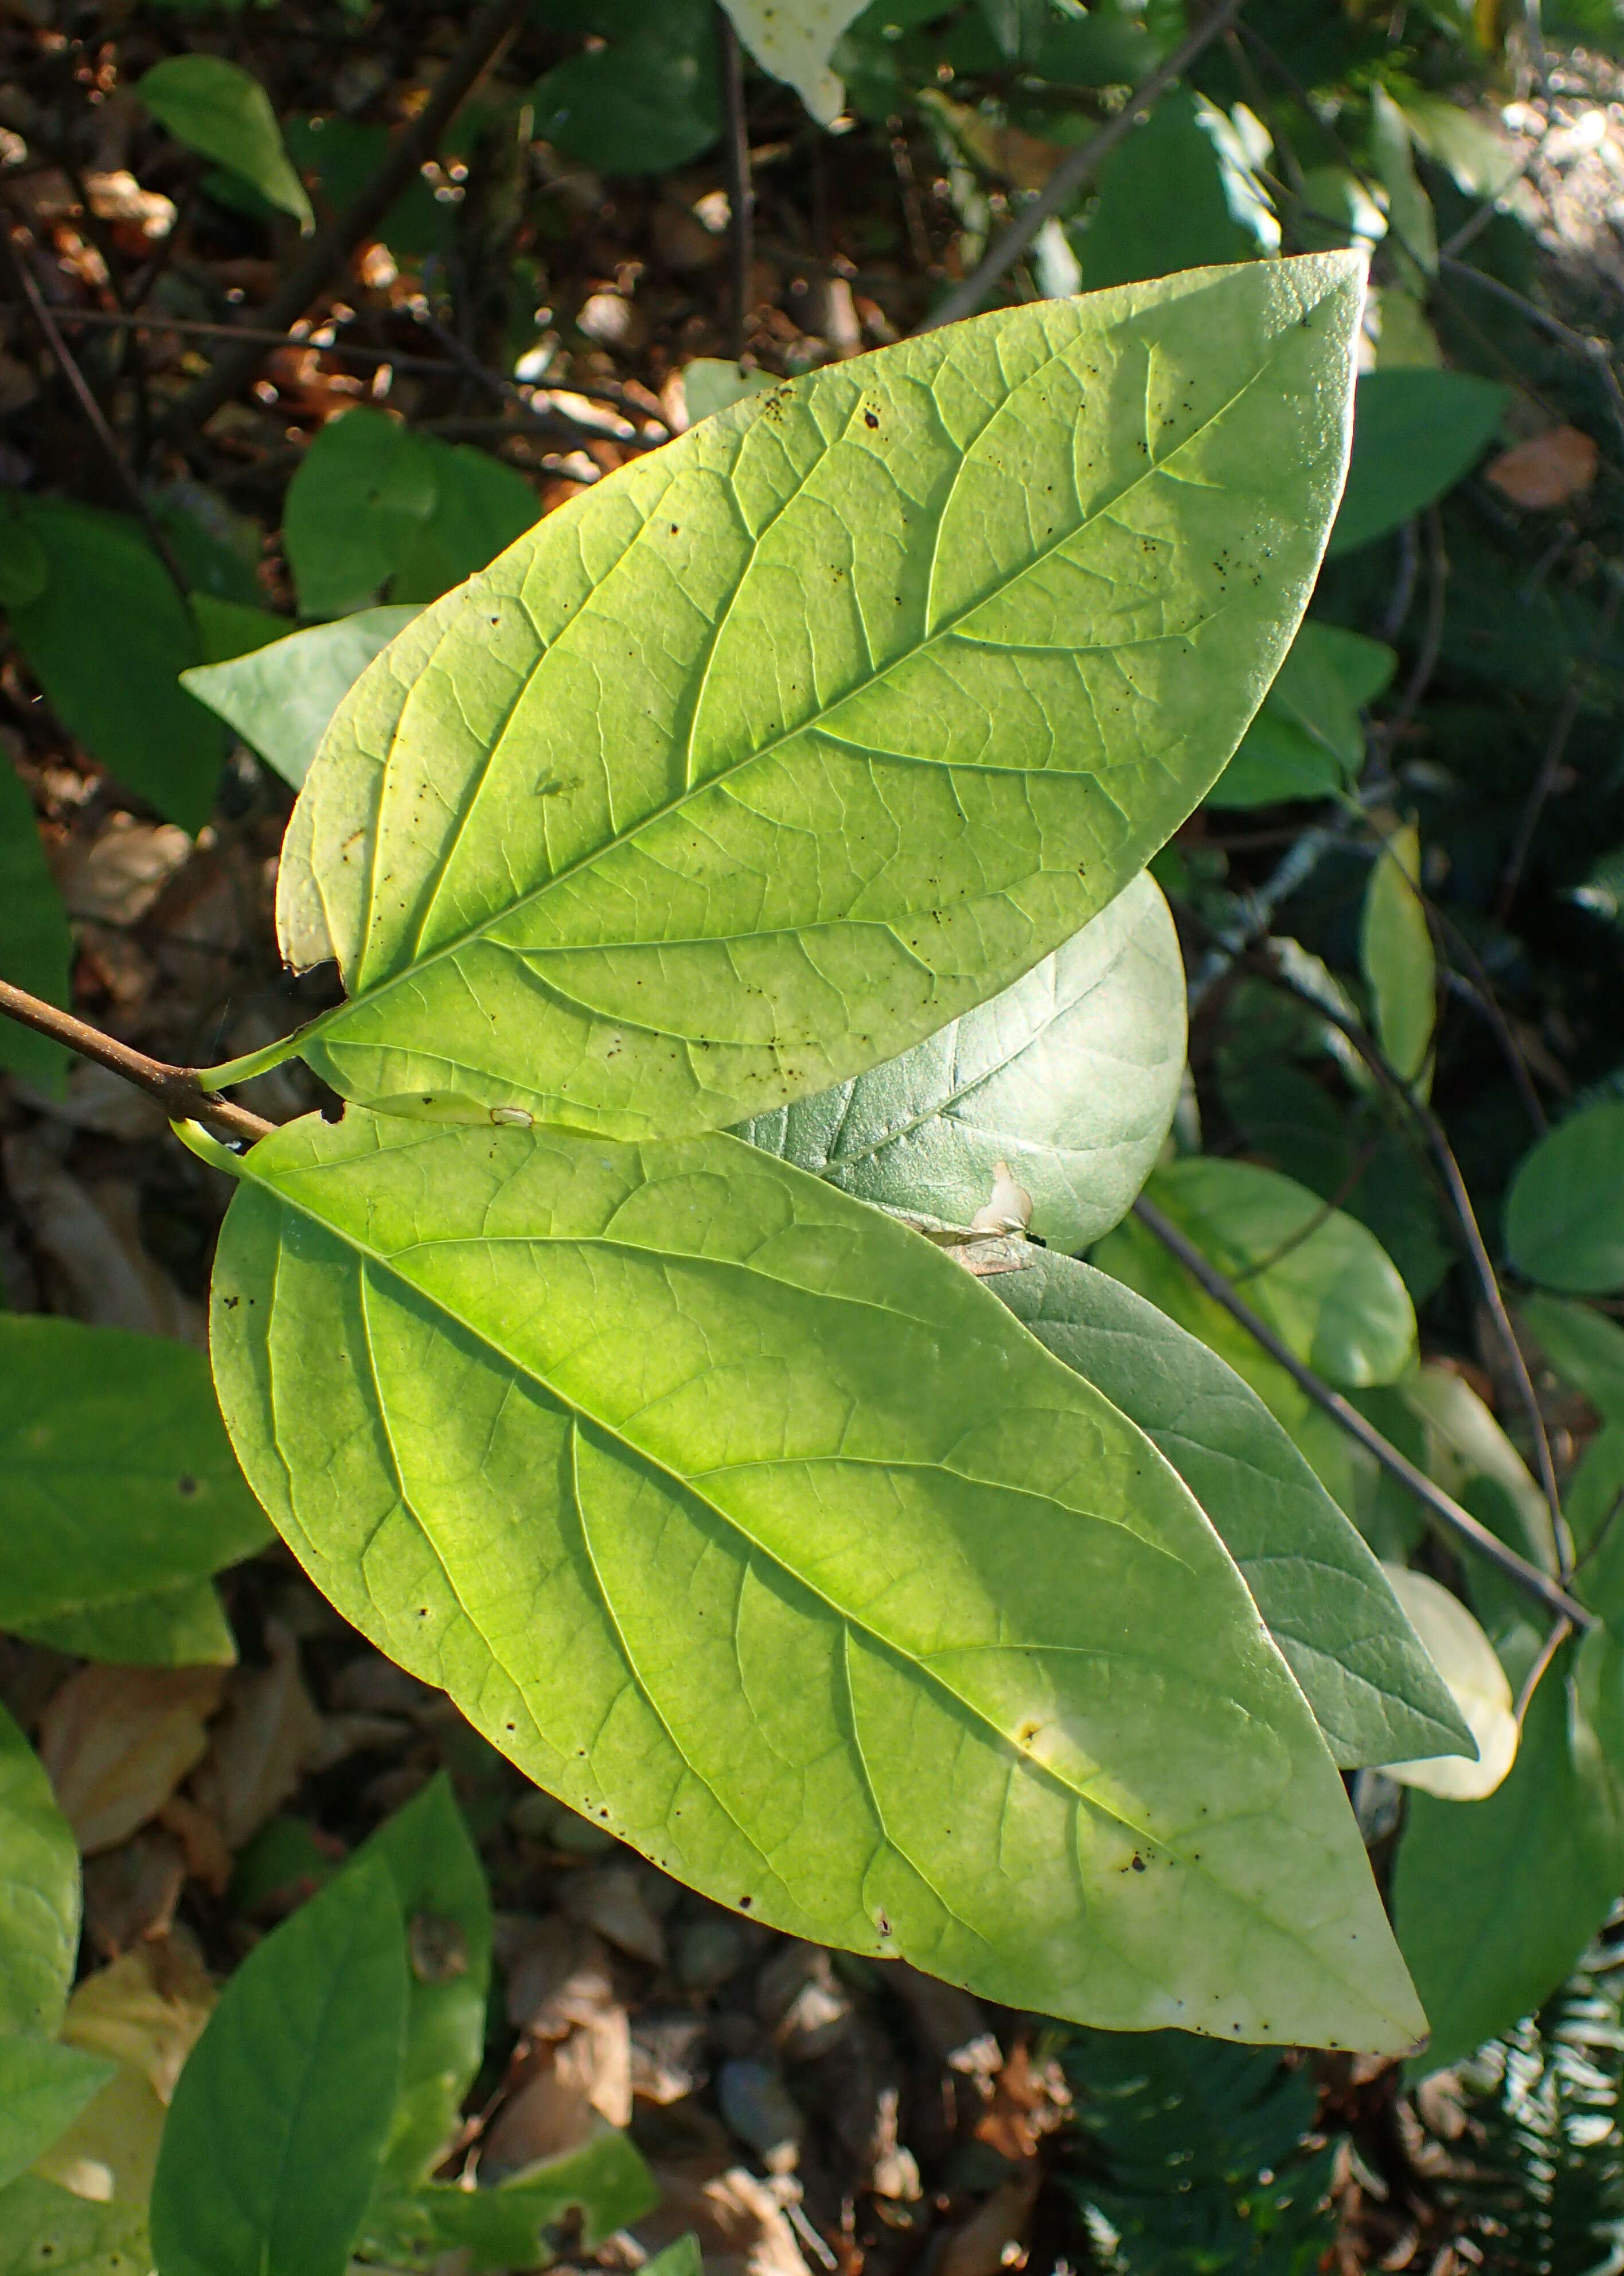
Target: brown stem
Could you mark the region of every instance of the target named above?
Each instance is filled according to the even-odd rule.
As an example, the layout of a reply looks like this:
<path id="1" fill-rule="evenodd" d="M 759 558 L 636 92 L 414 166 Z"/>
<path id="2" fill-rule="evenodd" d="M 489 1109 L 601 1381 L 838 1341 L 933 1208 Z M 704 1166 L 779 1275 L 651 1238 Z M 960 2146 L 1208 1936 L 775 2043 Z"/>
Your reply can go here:
<path id="1" fill-rule="evenodd" d="M 115 1073 L 156 1100 L 171 1118 L 203 1119 L 250 1144 L 271 1134 L 276 1126 L 205 1089 L 193 1072 L 161 1062 L 100 1032 L 72 1015 L 0 979 L 0 1012 Z"/>
<path id="2" fill-rule="evenodd" d="M 1400 1453 L 1341 1395 L 1322 1382 L 1243 1301 L 1227 1279 L 1169 1219 L 1141 1195 L 1132 1212 L 1292 1380 L 1441 1523 L 1506 1577 L 1552 1612 L 1584 1633 L 1597 1626 L 1595 1616 L 1547 1574 L 1513 1551 Z"/>
<path id="3" fill-rule="evenodd" d="M 282 331 L 306 311 L 431 157 L 439 136 L 499 49 L 524 20 L 529 0 L 487 0 L 471 19 L 465 41 L 447 65 L 423 110 L 399 133 L 376 172 L 344 212 L 317 232 L 304 255 L 263 308 L 256 312 L 263 328 Z M 165 434 L 173 438 L 200 426 L 249 380 L 263 357 L 261 346 L 245 342 L 223 353 L 204 378 L 180 401 L 164 422 Z"/>
<path id="4" fill-rule="evenodd" d="M 1243 0 L 1222 0 L 1222 4 L 1170 53 L 1129 99 L 1122 111 L 1083 146 L 1061 161 L 1040 192 L 1028 201 L 997 239 L 978 265 L 918 330 L 927 331 L 970 315 L 978 308 L 991 286 L 1016 264 L 1046 220 L 1068 203 L 1091 181 L 1101 164 L 1142 125 L 1163 93 L 1237 19 Z"/>

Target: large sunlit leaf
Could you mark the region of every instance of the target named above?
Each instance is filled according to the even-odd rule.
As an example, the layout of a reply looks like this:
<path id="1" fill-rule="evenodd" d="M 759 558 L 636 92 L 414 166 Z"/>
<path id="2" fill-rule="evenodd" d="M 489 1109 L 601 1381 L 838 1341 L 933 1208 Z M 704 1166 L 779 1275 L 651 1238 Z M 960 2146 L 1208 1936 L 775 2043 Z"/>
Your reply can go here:
<path id="1" fill-rule="evenodd" d="M 473 1722 L 540 1783 L 710 1895 L 799 1935 L 919 1963 L 1008 2003 L 1127 2028 L 1167 2023 L 1263 2038 L 1396 2046 L 1419 2028 L 1329 1756 L 1218 1539 L 1155 1448 L 930 1242 L 827 1186 L 724 1134 L 632 1148 L 553 1130 L 436 1128 L 353 1110 L 336 1126 L 309 1117 L 236 1158 L 193 1131 L 192 1144 L 244 1180 L 221 1236 L 210 1311 L 216 1380 L 240 1459 L 296 1553 L 344 1615 L 410 1670 L 444 1686 Z"/>
<path id="2" fill-rule="evenodd" d="M 1051 1352 L 1074 1368 L 1142 1428 L 1179 1472 L 1223 1539 L 1321 1726 L 1336 1761 L 1348 1766 L 1456 1748 L 1468 1739 L 1467 1729 L 1377 1560 L 1261 1400 L 1220 1358 L 1130 1289 L 1081 1262 L 1033 1249 L 1024 1270 L 989 1276 L 986 1285 Z"/>
<path id="3" fill-rule="evenodd" d="M 39 1757 L 4 1707 L 0 1707 L 0 2034 L 51 2034 L 62 2019 L 77 1955 L 80 1908 L 79 1861 L 71 1829 L 57 1802 Z"/>
<path id="4" fill-rule="evenodd" d="M 1516 1762 L 1496 1792 L 1483 1802 L 1460 1802 L 1412 1794 L 1392 1893 L 1396 1928 L 1432 2026 L 1427 2067 L 1450 2064 L 1537 2007 L 1573 1966 L 1607 1915 L 1624 1878 L 1624 1818 L 1618 1771 L 1610 1766 L 1597 1725 L 1607 1727 L 1607 1696 L 1620 1691 L 1619 1646 L 1602 1631 L 1587 1640 L 1575 1673 L 1570 1649 L 1544 1677 L 1527 1711 Z"/>
<path id="5" fill-rule="evenodd" d="M 1171 915 L 1154 882 L 1143 874 L 1082 931 L 1011 987 L 901 1057 L 812 1098 L 752 1119 L 739 1134 L 866 1200 L 964 1226 L 988 1201 L 1003 1165 L 1031 1199 L 1031 1231 L 1050 1245 L 1069 1251 L 1097 1240 L 1120 1219 L 1142 1186 L 1167 1132 L 1183 1074 L 1186 1024 L 1184 969 Z"/>
<path id="6" fill-rule="evenodd" d="M 1001 312 L 825 369 L 720 413 L 562 505 L 476 580 L 410 626 L 345 699 L 300 797 L 280 868 L 281 938 L 298 963 L 337 952 L 351 999 L 305 1031 L 296 1048 L 343 1094 L 426 1117 L 484 1120 L 493 1108 L 632 1137 L 731 1124 L 879 1064 L 1014 980 L 1110 901 L 1194 804 L 1227 760 L 1295 632 L 1339 486 L 1362 264 L 1337 254 L 1265 263 Z"/>
<path id="7" fill-rule="evenodd" d="M 186 1658 L 176 1637 L 221 1634 L 211 1592 L 200 1589 L 209 1575 L 263 1547 L 272 1535 L 237 1465 L 220 1421 L 203 1354 L 178 1343 L 40 1315 L 0 1314 L 0 1467 L 5 1477 L 5 1522 L 0 1526 L 0 1625 L 106 1658 L 173 1664 Z"/>
<path id="8" fill-rule="evenodd" d="M 231 1977 L 180 2076 L 163 2134 L 150 2206 L 154 2247 L 162 2276 L 341 2276 L 365 2214 L 396 2105 L 402 2069 L 409 1976 L 405 1932 L 389 1866 L 378 1860 L 357 1863 L 258 1945 Z"/>
<path id="9" fill-rule="evenodd" d="M 1507 1196 L 1505 1218 L 1507 1243 L 1513 1261 L 1530 1278 L 1568 1294 L 1608 1293 L 1624 1286 L 1624 1103 L 1610 1101 L 1575 1112 L 1545 1136 L 1522 1160 Z"/>

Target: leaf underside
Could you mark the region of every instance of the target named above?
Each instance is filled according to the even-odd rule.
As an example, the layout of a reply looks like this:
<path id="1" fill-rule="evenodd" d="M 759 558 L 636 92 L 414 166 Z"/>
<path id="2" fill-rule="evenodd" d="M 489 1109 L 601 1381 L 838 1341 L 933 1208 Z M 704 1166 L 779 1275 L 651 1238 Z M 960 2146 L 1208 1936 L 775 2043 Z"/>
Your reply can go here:
<path id="1" fill-rule="evenodd" d="M 1363 264 L 1337 253 L 1202 272 L 995 314 L 843 363 L 734 406 L 590 488 L 410 626 L 362 678 L 335 718 L 290 825 L 279 884 L 281 940 L 295 963 L 338 955 L 351 1000 L 306 1030 L 296 1048 L 345 1096 L 433 1119 L 483 1119 L 493 1107 L 626 1138 L 729 1126 L 893 1057 L 1027 970 L 1116 894 L 1195 804 L 1224 765 L 1291 640 L 1313 578 L 1342 475 Z"/>
<path id="2" fill-rule="evenodd" d="M 633 1147 L 553 1131 L 438 1129 L 352 1110 L 337 1127 L 309 1118 L 230 1162 L 243 1179 L 222 1237 L 211 1305 L 216 1380 L 240 1460 L 297 1554 L 344 1615 L 414 1673 L 444 1686 L 475 1725 L 540 1783 L 708 1894 L 797 1934 L 918 1962 L 996 1999 L 1124 2029 L 1175 2024 L 1241 2037 L 1395 2048 L 1421 2029 L 1330 1757 L 1219 1540 L 1152 1444 L 930 1244 L 817 1180 L 723 1135 Z"/>

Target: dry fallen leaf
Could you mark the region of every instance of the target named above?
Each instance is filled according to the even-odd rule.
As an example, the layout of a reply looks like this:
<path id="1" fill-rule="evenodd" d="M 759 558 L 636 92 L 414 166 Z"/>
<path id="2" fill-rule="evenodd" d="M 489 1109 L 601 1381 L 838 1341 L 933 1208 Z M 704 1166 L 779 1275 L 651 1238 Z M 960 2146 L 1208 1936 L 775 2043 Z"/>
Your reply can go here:
<path id="1" fill-rule="evenodd" d="M 480 2170 L 493 2179 L 578 2148 L 608 2128 L 624 2128 L 631 2115 L 631 2060 L 629 2022 L 623 2007 L 601 2014 L 560 2042 L 532 2042 L 519 2058 L 517 2086 L 500 2108 L 485 2137 Z"/>
<path id="2" fill-rule="evenodd" d="M 201 1760 L 209 1743 L 204 1724 L 219 1702 L 224 1672 L 215 1667 L 170 1669 L 87 1665 L 68 1679 L 49 1703 L 41 1719 L 40 1754 L 82 1854 L 88 1855 L 122 1841 L 161 1811 L 182 1779 Z"/>
<path id="3" fill-rule="evenodd" d="M 610 1866 L 571 1874 L 563 1885 L 558 1901 L 565 1916 L 594 1928 L 608 1942 L 633 1956 L 662 1969 L 668 1957 L 663 1926 L 648 1904 L 638 1872 L 626 1866 Z"/>
<path id="4" fill-rule="evenodd" d="M 110 1961 L 141 1941 L 168 1935 L 187 1878 L 186 1853 L 180 1839 L 160 1825 L 143 1828 L 129 1840 L 87 1861 L 84 1872 L 84 1938 L 90 1949 Z M 175 1806 L 173 1796 L 164 1813 Z"/>
<path id="5" fill-rule="evenodd" d="M 230 1850 L 240 1849 L 294 1792 L 306 1769 L 321 1758 L 324 1741 L 323 1723 L 303 1683 L 296 1639 L 274 1620 L 265 1626 L 270 1665 L 253 1668 L 240 1666 L 231 1673 L 225 1711 L 215 1730 L 207 1759 L 193 1786 L 197 1801 L 211 1813 Z"/>
<path id="6" fill-rule="evenodd" d="M 110 815 L 94 839 L 69 838 L 56 865 L 57 879 L 72 917 L 123 926 L 136 923 L 149 909 L 171 876 L 193 853 L 193 840 L 174 824 L 141 823 L 125 812 Z"/>
<path id="7" fill-rule="evenodd" d="M 1002 2276 L 1002 2272 L 1023 2265 L 1032 2209 L 1040 2182 L 1035 2171 L 1002 2184 L 952 2233 L 935 2264 L 936 2276 Z"/>
<path id="8" fill-rule="evenodd" d="M 182 1295 L 141 1246 L 139 1234 L 139 1191 L 129 1180 L 105 1180 L 90 1191 L 67 1172 L 42 1133 L 14 1133 L 0 1148 L 7 1187 L 53 1284 L 53 1308 L 89 1324 L 203 1342 L 206 1323 L 201 1308 Z"/>
<path id="9" fill-rule="evenodd" d="M 1592 437 L 1569 425 L 1560 425 L 1512 448 L 1497 457 L 1486 470 L 1486 479 L 1514 504 L 1527 509 L 1554 508 L 1589 489 L 1595 479 L 1600 453 Z"/>
<path id="10" fill-rule="evenodd" d="M 1019 2163 L 1034 2156 L 1040 2138 L 1061 2125 L 1072 2099 L 1059 2065 L 1054 2060 L 1034 2067 L 1025 2044 L 1018 2043 L 995 2080 L 988 2105 L 974 2127 L 977 2137 L 1012 2161 Z"/>
<path id="11" fill-rule="evenodd" d="M 791 2181 L 765 2182 L 741 2166 L 707 2174 L 704 2169 L 654 2160 L 650 2167 L 661 2193 L 657 2209 L 633 2227 L 636 2239 L 651 2255 L 689 2230 L 697 2236 L 706 2276 L 812 2276 L 783 2209 L 786 2203 L 798 2201 L 798 2186 Z"/>

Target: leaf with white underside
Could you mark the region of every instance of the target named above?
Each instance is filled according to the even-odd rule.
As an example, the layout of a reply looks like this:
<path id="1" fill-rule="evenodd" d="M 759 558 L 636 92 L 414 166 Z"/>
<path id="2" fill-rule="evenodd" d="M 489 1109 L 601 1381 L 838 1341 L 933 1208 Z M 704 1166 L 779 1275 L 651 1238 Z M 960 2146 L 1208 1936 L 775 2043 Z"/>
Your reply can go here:
<path id="1" fill-rule="evenodd" d="M 769 74 L 796 88 L 813 118 L 827 126 L 838 117 L 845 94 L 842 81 L 829 68 L 829 59 L 844 30 L 861 12 L 867 0 L 722 0 L 729 18 L 753 57 Z"/>
<path id="2" fill-rule="evenodd" d="M 799 1936 L 912 1961 L 1005 2002 L 1126 2029 L 1170 2024 L 1258 2038 L 1397 2047 L 1421 2029 L 1330 1756 L 1218 1538 L 1152 1445 L 931 1243 L 818 1180 L 723 1134 L 632 1147 L 554 1130 L 446 1129 L 352 1110 L 336 1127 L 309 1117 L 234 1157 L 193 1128 L 190 1142 L 243 1180 L 221 1235 L 210 1308 L 215 1378 L 239 1459 L 295 1552 L 342 1612 L 409 1670 L 444 1687 L 477 1726 L 540 1784 L 708 1894 Z"/>
<path id="3" fill-rule="evenodd" d="M 1011 982 L 1106 907 L 1190 811 L 1227 761 L 1295 631 L 1341 480 L 1363 264 L 1342 253 L 1192 273 L 1078 300 L 1014 307 L 834 366 L 736 406 L 583 490 L 404 631 L 345 698 L 302 791 L 281 861 L 279 928 L 292 961 L 337 954 L 351 1000 L 240 1069 L 298 1052 L 345 1096 L 425 1118 L 484 1121 L 494 1109 L 631 1138 L 731 1125 L 879 1065 Z"/>
<path id="4" fill-rule="evenodd" d="M 1153 880 L 1143 874 L 1083 930 L 1011 987 L 897 1058 L 808 1100 L 751 1120 L 738 1134 L 867 1201 L 965 1226 L 988 1200 L 1002 1163 L 1031 1198 L 1031 1231 L 1056 1248 L 1075 1249 L 1098 1240 L 1123 1217 L 1152 1166 L 1171 1120 L 1183 1073 L 1186 1032 L 1184 971 L 1170 912 Z"/>
<path id="5" fill-rule="evenodd" d="M 1132 1290 L 1079 1261 L 1031 1249 L 1023 1270 L 990 1275 L 986 1284 L 1055 1356 L 1075 1369 L 1145 1431 L 1184 1480 L 1228 1548 L 1266 1624 L 1310 1702 L 1336 1761 L 1347 1767 L 1469 1745 L 1469 1733 L 1379 1563 L 1256 1393 L 1215 1354 Z"/>
<path id="6" fill-rule="evenodd" d="M 1509 1680 L 1488 1636 L 1461 1599 L 1428 1575 L 1391 1564 L 1384 1567 L 1392 1586 L 1445 1678 L 1477 1743 L 1476 1761 L 1451 1753 L 1428 1759 L 1396 1761 L 1385 1765 L 1390 1777 L 1447 1801 L 1477 1801 L 1494 1792 L 1510 1770 L 1517 1751 L 1519 1732 Z"/>

